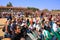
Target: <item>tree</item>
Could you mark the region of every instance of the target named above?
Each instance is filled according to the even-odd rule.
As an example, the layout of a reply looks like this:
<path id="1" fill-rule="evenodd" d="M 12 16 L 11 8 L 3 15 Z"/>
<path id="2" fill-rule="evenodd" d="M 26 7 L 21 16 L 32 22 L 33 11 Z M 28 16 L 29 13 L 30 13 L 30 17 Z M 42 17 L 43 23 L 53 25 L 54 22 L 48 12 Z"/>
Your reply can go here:
<path id="1" fill-rule="evenodd" d="M 42 10 L 48 12 L 50 10 L 47 9 Z"/>
<path id="2" fill-rule="evenodd" d="M 59 9 L 57 10 L 51 10 L 54 11 L 60 11 Z"/>
<path id="3" fill-rule="evenodd" d="M 43 9 L 42 12 L 45 13 L 50 11 L 47 9 Z"/>
<path id="4" fill-rule="evenodd" d="M 13 6 L 11 2 L 10 1 L 7 5 L 7 7 L 12 7 Z"/>
<path id="5" fill-rule="evenodd" d="M 40 9 L 32 7 L 28 7 L 26 8 L 35 12 L 35 11 Z"/>

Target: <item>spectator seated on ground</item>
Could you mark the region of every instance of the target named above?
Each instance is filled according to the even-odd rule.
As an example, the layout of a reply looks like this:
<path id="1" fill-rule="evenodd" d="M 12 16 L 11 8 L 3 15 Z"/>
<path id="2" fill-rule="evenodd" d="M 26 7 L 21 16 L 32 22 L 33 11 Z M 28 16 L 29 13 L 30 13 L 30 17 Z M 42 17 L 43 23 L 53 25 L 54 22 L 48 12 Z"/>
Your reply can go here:
<path id="1" fill-rule="evenodd" d="M 7 23 L 5 27 L 5 33 L 4 37 L 6 38 L 10 38 L 11 37 L 11 33 L 12 33 L 10 29 L 11 27 L 11 20 L 9 21 L 7 21 Z"/>

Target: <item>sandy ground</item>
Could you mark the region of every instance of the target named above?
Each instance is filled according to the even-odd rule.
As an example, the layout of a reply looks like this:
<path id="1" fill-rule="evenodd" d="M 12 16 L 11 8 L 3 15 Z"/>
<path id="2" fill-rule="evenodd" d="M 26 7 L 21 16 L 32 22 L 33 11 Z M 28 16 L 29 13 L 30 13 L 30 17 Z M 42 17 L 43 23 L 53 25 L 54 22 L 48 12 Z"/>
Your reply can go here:
<path id="1" fill-rule="evenodd" d="M 0 37 L 4 37 L 4 31 L 3 33 L 2 29 L 4 26 L 2 25 L 5 25 L 7 19 L 5 18 L 0 18 Z"/>
<path id="2" fill-rule="evenodd" d="M 2 29 L 0 29 L 0 36 L 4 36 L 4 31 L 3 33 Z"/>
<path id="3" fill-rule="evenodd" d="M 3 36 L 4 34 L 4 32 L 2 30 L 3 26 L 1 25 L 4 25 L 6 23 L 7 19 L 5 18 L 0 18 L 0 36 Z"/>

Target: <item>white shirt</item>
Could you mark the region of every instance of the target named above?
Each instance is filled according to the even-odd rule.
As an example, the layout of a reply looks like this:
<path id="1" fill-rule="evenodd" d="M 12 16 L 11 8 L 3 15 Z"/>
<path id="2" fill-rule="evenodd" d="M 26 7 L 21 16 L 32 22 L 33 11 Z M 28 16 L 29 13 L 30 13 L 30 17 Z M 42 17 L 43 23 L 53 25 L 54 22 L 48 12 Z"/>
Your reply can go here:
<path id="1" fill-rule="evenodd" d="M 43 30 L 42 33 L 44 36 L 45 38 L 45 36 L 48 37 L 48 32 L 45 30 Z"/>
<path id="2" fill-rule="evenodd" d="M 33 24 L 33 27 L 36 28 L 36 24 Z"/>
<path id="3" fill-rule="evenodd" d="M 36 26 L 36 30 L 37 28 L 39 32 L 40 27 L 38 23 Z"/>
<path id="4" fill-rule="evenodd" d="M 36 22 L 36 19 L 34 18 L 33 17 L 33 22 L 37 23 Z"/>
<path id="5" fill-rule="evenodd" d="M 53 27 L 54 32 L 58 31 L 57 30 L 57 24 L 55 23 L 54 22 Z"/>

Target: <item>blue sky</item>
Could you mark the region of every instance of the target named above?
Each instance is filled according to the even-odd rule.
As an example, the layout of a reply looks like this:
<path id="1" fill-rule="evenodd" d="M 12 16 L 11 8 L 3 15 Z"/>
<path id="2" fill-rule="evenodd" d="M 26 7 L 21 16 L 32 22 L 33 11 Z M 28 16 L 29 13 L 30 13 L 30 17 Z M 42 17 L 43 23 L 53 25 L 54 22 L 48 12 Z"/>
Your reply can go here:
<path id="1" fill-rule="evenodd" d="M 0 0 L 0 6 L 6 6 L 7 3 L 10 2 L 14 5 L 12 6 L 17 6 L 20 7 L 18 6 L 23 7 L 35 7 L 41 9 L 50 9 L 48 10 L 56 9 L 60 9 L 60 0 Z"/>

